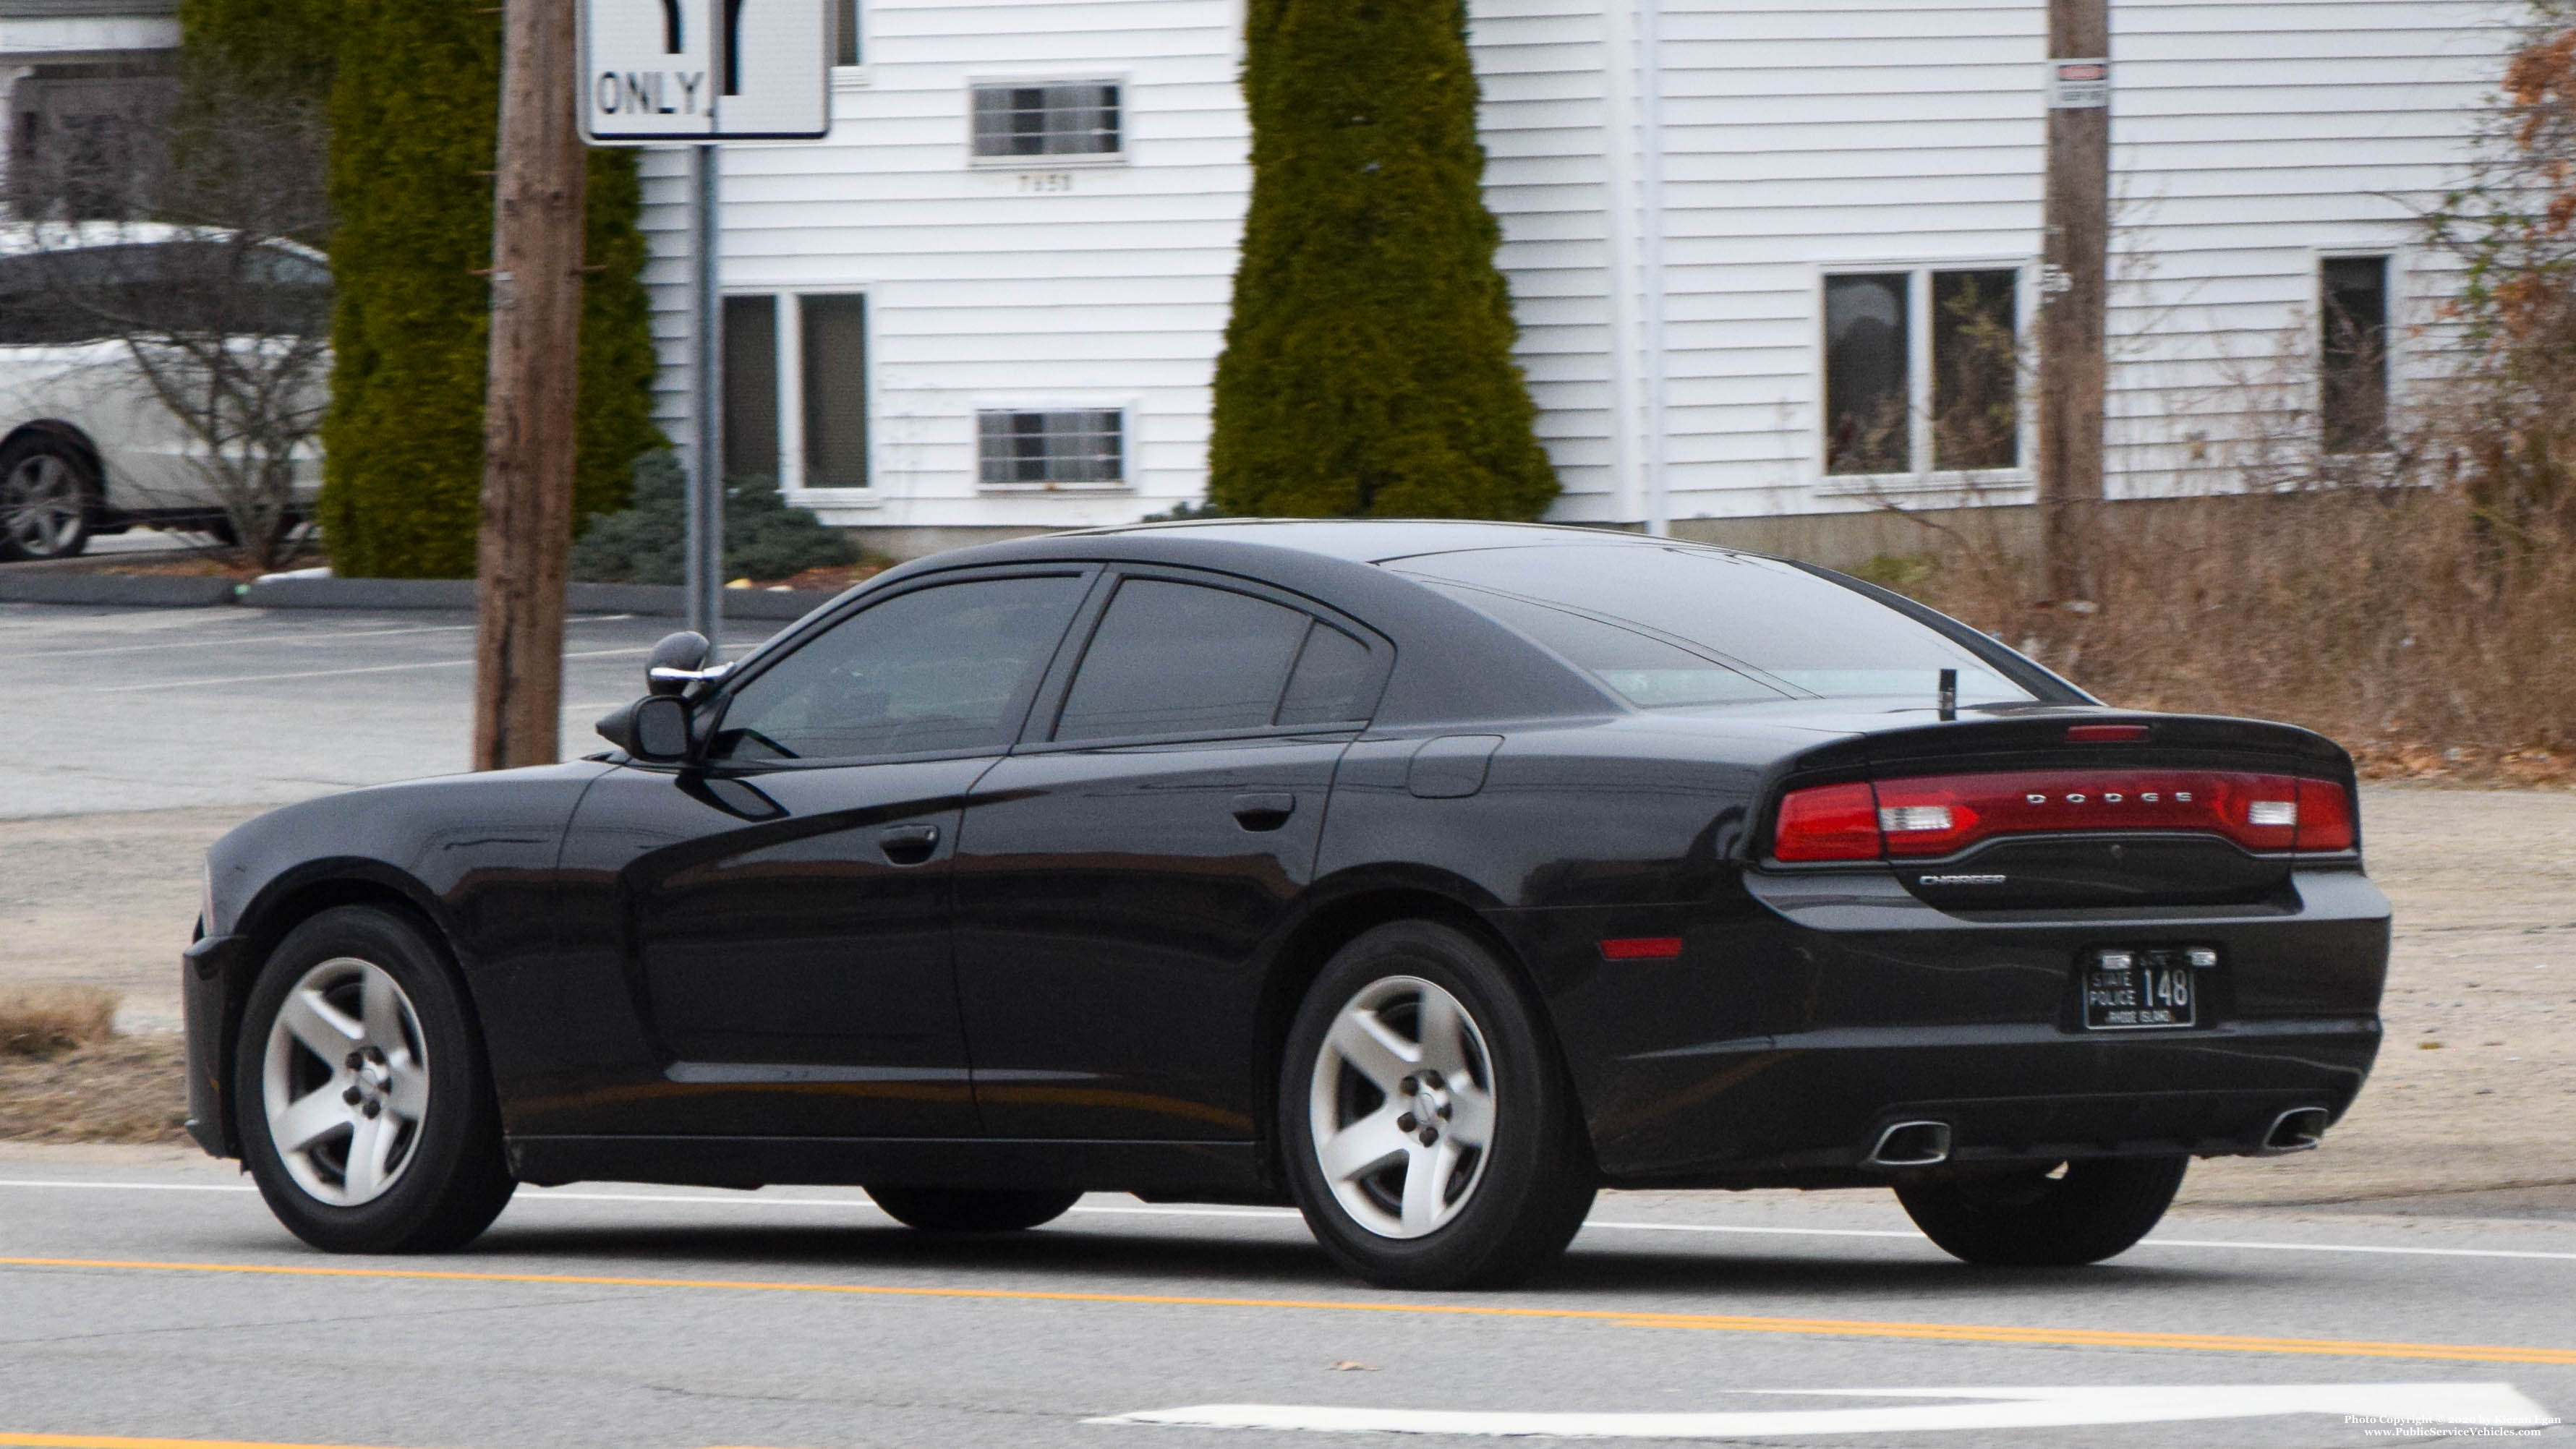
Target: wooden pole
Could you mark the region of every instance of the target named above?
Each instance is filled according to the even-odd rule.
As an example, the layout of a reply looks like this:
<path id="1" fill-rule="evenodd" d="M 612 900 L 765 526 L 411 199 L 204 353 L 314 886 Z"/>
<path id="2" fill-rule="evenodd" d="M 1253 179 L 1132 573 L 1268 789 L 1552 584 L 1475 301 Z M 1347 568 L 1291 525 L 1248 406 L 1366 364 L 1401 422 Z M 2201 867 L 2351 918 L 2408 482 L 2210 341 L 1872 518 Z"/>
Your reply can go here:
<path id="1" fill-rule="evenodd" d="M 2089 599 L 2092 582 L 2088 547 L 2103 496 L 2103 418 L 2106 381 L 2105 324 L 2109 201 L 2108 94 L 2110 86 L 2108 0 L 2049 0 L 2049 61 L 2042 295 L 2038 356 L 2039 407 L 2037 493 L 2040 514 L 2044 594 L 2051 604 Z"/>
<path id="2" fill-rule="evenodd" d="M 585 153 L 576 125 L 574 0 L 506 0 L 498 151 L 484 475 L 479 538 L 475 768 L 495 769 L 553 762 L 559 758 L 565 589 L 574 479 L 577 355 L 584 240 Z"/>

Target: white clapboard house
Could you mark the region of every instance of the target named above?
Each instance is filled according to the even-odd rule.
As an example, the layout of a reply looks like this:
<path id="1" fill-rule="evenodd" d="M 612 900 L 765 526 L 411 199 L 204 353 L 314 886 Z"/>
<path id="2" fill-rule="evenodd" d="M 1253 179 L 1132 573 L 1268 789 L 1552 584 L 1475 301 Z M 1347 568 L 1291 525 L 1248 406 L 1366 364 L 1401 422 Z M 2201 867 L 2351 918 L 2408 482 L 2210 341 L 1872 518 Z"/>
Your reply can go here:
<path id="1" fill-rule="evenodd" d="M 2026 326 L 2040 295 L 2044 0 L 1471 0 L 1488 174 L 1541 432 L 1564 487 L 1554 519 L 1635 525 L 1664 497 L 1679 535 L 1758 540 L 1854 520 L 1881 503 L 2026 502 L 2031 437 L 1993 338 Z M 856 0 L 840 39 L 827 141 L 729 147 L 721 183 L 728 468 L 779 477 L 792 499 L 899 555 L 1013 531 L 1125 522 L 1202 496 L 1211 391 L 1249 183 L 1239 0 Z M 2381 410 L 2434 362 L 2420 332 L 2445 269 L 2419 246 L 2415 213 L 2456 177 L 2524 10 L 2483 0 L 2112 0 L 2115 224 L 2109 489 L 2130 497 L 2205 487 L 2251 437 L 2321 427 L 2335 450 L 2369 451 Z M 680 155 L 646 156 L 664 426 L 687 437 L 686 184 Z M 1934 426 L 1980 386 L 1992 387 L 1983 429 Z"/>

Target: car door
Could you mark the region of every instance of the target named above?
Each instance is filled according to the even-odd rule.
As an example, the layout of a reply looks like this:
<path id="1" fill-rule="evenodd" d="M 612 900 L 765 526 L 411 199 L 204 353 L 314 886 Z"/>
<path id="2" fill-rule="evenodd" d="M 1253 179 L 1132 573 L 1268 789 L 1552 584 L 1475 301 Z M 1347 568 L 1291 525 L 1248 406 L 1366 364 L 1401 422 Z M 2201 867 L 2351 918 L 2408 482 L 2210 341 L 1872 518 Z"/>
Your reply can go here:
<path id="1" fill-rule="evenodd" d="M 1088 641 L 1061 659 L 1021 748 L 982 777 L 966 801 L 957 862 L 959 996 L 975 1061 L 976 1095 L 987 1134 L 1015 1138 L 1238 1140 L 1251 1136 L 1250 1042 L 1260 956 L 1309 882 L 1335 765 L 1375 699 L 1392 647 L 1356 623 L 1256 585 L 1175 571 L 1128 568 L 1106 582 L 1077 633 Z"/>
<path id="2" fill-rule="evenodd" d="M 755 660 L 716 700 L 702 758 L 679 770 L 629 766 L 599 780 L 582 804 L 568 850 L 567 877 L 615 873 L 629 936 L 628 977 L 663 1058 L 661 1079 L 618 1124 L 624 1130 L 723 1135 L 970 1137 L 977 1129 L 954 987 L 949 878 L 962 799 L 1012 742 L 1088 586 L 1089 569 L 1075 568 L 927 582 L 872 602 L 773 660 Z"/>

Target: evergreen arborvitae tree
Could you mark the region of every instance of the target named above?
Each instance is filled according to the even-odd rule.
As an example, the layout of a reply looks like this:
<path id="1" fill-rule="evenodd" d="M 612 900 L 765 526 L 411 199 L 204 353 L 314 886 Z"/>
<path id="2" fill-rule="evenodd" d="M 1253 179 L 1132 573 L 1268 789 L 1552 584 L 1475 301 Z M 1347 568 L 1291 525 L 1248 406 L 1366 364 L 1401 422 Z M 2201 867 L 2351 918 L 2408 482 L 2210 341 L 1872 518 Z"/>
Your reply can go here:
<path id="1" fill-rule="evenodd" d="M 337 287 L 333 405 L 324 429 L 325 483 L 320 515 L 335 570 L 345 576 L 433 577 L 474 572 L 483 454 L 482 419 L 487 376 L 488 284 L 500 63 L 498 14 L 473 0 L 337 0 L 338 61 L 331 99 L 331 195 L 337 220 L 330 249 Z M 635 459 L 660 441 L 648 415 L 653 367 L 633 156 L 594 152 L 591 158 L 580 370 L 576 518 L 623 507 Z"/>
<path id="2" fill-rule="evenodd" d="M 1209 499 L 1236 514 L 1536 518 L 1559 488 L 1533 432 L 1535 410 L 1510 351 L 1516 332 L 1507 288 L 1493 261 L 1500 233 L 1482 198 L 1476 82 L 1466 45 L 1464 0 L 1251 0 L 1243 83 L 1252 125 L 1253 186 L 1224 353 L 1217 366 Z"/>

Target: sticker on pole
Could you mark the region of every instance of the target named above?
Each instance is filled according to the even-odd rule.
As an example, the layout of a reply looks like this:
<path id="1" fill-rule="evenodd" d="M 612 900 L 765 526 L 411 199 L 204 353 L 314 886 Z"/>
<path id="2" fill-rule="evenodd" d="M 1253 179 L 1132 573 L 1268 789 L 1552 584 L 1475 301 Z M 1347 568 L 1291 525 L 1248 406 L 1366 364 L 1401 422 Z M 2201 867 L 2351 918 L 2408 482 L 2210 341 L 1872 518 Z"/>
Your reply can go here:
<path id="1" fill-rule="evenodd" d="M 2110 65 L 2107 58 L 2052 59 L 2049 63 L 2047 86 L 2047 109 L 2107 109 L 2110 95 Z"/>
<path id="2" fill-rule="evenodd" d="M 816 139 L 829 127 L 830 0 L 582 0 L 580 54 L 582 133 L 594 144 L 629 145 L 751 139 Z"/>

